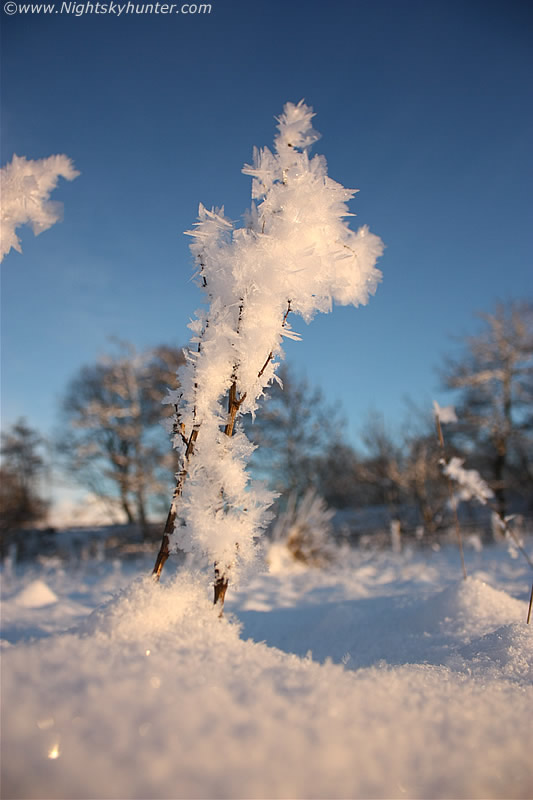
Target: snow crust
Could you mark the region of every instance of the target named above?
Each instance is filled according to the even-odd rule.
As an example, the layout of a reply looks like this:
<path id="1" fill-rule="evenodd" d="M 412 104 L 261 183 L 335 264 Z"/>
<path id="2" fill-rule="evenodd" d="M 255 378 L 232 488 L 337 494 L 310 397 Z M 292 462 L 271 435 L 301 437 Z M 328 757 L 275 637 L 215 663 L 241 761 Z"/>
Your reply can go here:
<path id="1" fill-rule="evenodd" d="M 143 576 L 132 581 L 122 571 L 102 572 L 101 579 L 49 569 L 41 577 L 58 598 L 56 605 L 31 610 L 17 605 L 21 582 L 31 586 L 36 572 L 5 580 L 4 604 L 9 613 L 55 619 L 57 632 L 32 641 L 12 627 L 3 633 L 13 640 L 3 653 L 2 696 L 3 759 L 2 796 L 13 798 L 107 798 L 448 798 L 526 798 L 532 793 L 533 773 L 529 744 L 532 689 L 532 634 L 525 622 L 529 574 L 516 562 L 493 563 L 486 553 L 471 553 L 470 580 L 457 581 L 457 558 L 352 554 L 342 567 L 260 575 L 246 588 L 232 594 L 227 618 L 219 619 L 201 577 L 181 572 L 159 586 Z M 62 605 L 81 601 L 93 606 L 102 595 L 109 600 L 64 633 L 59 629 L 72 621 L 71 609 L 61 617 Z M 111 596 L 112 577 L 123 588 Z M 491 571 L 494 587 L 485 581 Z"/>

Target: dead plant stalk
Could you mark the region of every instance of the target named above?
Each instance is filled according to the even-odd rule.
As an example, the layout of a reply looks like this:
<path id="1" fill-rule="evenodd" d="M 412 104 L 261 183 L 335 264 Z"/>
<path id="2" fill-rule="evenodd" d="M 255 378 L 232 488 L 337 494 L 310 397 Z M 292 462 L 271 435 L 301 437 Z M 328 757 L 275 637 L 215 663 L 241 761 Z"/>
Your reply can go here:
<path id="1" fill-rule="evenodd" d="M 453 484 L 450 477 L 446 476 L 447 480 L 448 492 L 450 505 L 453 510 L 455 531 L 460 555 L 463 577 L 466 581 L 467 573 L 465 564 L 463 544 L 462 533 L 459 520 L 457 508 L 457 502 L 454 496 Z M 437 433 L 442 455 L 443 462 L 446 463 L 446 453 L 444 440 L 441 423 L 438 414 L 435 414 Z"/>
<path id="2" fill-rule="evenodd" d="M 184 485 L 188 474 L 188 467 L 200 429 L 200 424 L 194 427 L 188 440 L 182 428 L 179 428 L 179 433 L 186 444 L 186 450 L 184 455 L 182 468 L 178 474 L 171 504 L 164 529 L 161 545 L 152 574 L 155 581 L 159 581 L 163 567 L 169 556 L 170 536 L 173 532 L 175 527 L 179 499 L 183 492 Z M 239 397 L 238 386 L 238 363 L 233 368 L 232 381 L 228 397 L 228 417 L 224 430 L 225 435 L 229 437 L 233 435 L 235 424 L 240 408 L 246 397 L 246 391 Z M 220 616 L 222 616 L 225 597 L 229 582 L 228 567 L 224 571 L 216 561 L 214 567 L 214 605 L 220 604 Z M 274 354 L 270 352 L 258 374 L 258 379 L 262 376 Z M 282 319 L 281 328 L 285 327 L 291 308 L 291 300 L 288 300 L 287 309 Z M 241 300 L 236 332 L 238 335 L 245 302 Z M 202 345 L 198 344 L 199 353 Z"/>

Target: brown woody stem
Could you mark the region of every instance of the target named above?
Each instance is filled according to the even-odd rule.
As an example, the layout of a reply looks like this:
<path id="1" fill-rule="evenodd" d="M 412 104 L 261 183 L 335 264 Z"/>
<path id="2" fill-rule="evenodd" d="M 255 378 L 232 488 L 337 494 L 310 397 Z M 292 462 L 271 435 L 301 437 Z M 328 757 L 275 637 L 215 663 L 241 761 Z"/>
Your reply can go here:
<path id="1" fill-rule="evenodd" d="M 177 502 L 183 491 L 183 487 L 187 476 L 189 460 L 194 451 L 194 447 L 199 431 L 196 427 L 192 432 L 187 444 L 186 451 L 184 457 L 184 464 L 179 474 L 167 518 L 160 548 L 152 574 L 155 580 L 159 581 L 161 573 L 165 563 L 169 556 L 169 537 L 173 533 L 177 514 Z"/>
<path id="2" fill-rule="evenodd" d="M 183 487 L 188 473 L 188 463 L 194 451 L 194 447 L 199 431 L 199 427 L 194 428 L 188 441 L 181 426 L 178 431 L 186 446 L 183 467 L 179 474 L 167 518 L 160 548 L 153 571 L 154 580 L 159 581 L 162 570 L 169 556 L 169 537 L 173 533 L 177 514 L 177 502 L 183 491 Z M 225 435 L 229 437 L 233 435 L 235 423 L 239 410 L 247 395 L 246 392 L 238 398 L 237 383 L 237 372 L 238 366 L 236 365 L 233 372 L 233 378 L 228 397 L 228 418 L 224 430 Z M 214 600 L 215 605 L 220 603 L 220 616 L 222 616 L 225 596 L 229 583 L 229 578 L 220 570 L 219 565 L 215 561 Z M 258 374 L 259 379 L 262 375 L 273 357 L 272 350 Z M 288 316 L 291 311 L 291 300 L 288 300 L 287 308 L 282 321 L 282 327 L 285 327 Z M 237 325 L 238 334 L 245 301 L 241 300 Z M 198 351 L 200 352 L 202 344 L 198 343 Z"/>
<path id="3" fill-rule="evenodd" d="M 219 565 L 215 561 L 214 570 L 215 575 L 214 586 L 214 605 L 220 604 L 219 618 L 223 616 L 224 600 L 229 583 L 229 579 L 220 571 Z"/>
<path id="4" fill-rule="evenodd" d="M 263 366 L 260 370 L 258 374 L 259 379 L 263 374 L 273 357 L 273 353 L 271 350 Z M 288 300 L 288 306 L 282 321 L 282 328 L 285 327 L 288 316 L 291 310 L 291 300 Z"/>

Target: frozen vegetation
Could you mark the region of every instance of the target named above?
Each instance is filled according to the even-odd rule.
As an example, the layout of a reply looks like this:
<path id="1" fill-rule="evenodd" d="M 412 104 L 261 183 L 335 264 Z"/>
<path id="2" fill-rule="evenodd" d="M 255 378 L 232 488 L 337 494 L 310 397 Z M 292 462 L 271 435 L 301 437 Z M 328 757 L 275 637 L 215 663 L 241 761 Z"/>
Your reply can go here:
<path id="1" fill-rule="evenodd" d="M 5 565 L 2 584 L 3 631 L 2 710 L 3 748 L 3 798 L 211 798 L 528 798 L 533 788 L 533 765 L 530 748 L 533 652 L 531 626 L 525 625 L 531 573 L 524 559 L 511 559 L 504 545 L 465 550 L 469 579 L 461 580 L 457 551 L 391 553 L 347 550 L 325 569 L 308 568 L 287 557 L 280 540 L 270 550 L 271 569 L 228 597 L 225 618 L 219 619 L 203 579 L 188 571 L 168 569 L 159 585 L 145 577 L 149 562 L 87 561 L 74 566 L 52 559 L 30 567 Z"/>
<path id="2" fill-rule="evenodd" d="M 223 584 L 234 583 L 244 568 L 255 562 L 255 541 L 270 520 L 269 508 L 276 497 L 261 484 L 251 480 L 247 467 L 254 447 L 237 421 L 240 414 L 256 414 L 267 387 L 280 378 L 275 374 L 283 355 L 284 338 L 301 338 L 291 328 L 292 314 L 310 322 L 317 313 L 331 311 L 333 303 L 358 305 L 367 303 L 382 276 L 375 263 L 384 249 L 381 240 L 364 225 L 354 232 L 345 221 L 351 214 L 346 203 L 356 194 L 329 177 L 324 156 L 309 156 L 309 149 L 319 137 L 312 127 L 313 109 L 302 102 L 285 104 L 272 150 L 255 148 L 253 163 L 242 170 L 252 177 L 252 206 L 242 227 L 235 227 L 220 208 L 206 209 L 200 204 L 199 218 L 193 231 L 191 249 L 206 303 L 190 326 L 194 334 L 185 366 L 178 371 L 179 389 L 171 391 L 166 401 L 176 409 L 169 428 L 181 459 L 177 485 L 155 574 L 159 575 L 169 550 L 177 548 L 213 561 Z"/>
<path id="3" fill-rule="evenodd" d="M 32 226 L 34 234 L 38 235 L 56 223 L 62 217 L 62 207 L 60 203 L 49 201 L 50 194 L 56 187 L 59 177 L 72 180 L 79 175 L 69 158 L 64 155 L 54 155 L 44 159 L 32 160 L 14 155 L 12 161 L 0 169 L 0 182 L 2 197 L 2 206 L 0 220 L 0 261 L 13 249 L 21 252 L 20 240 L 16 234 L 16 229 L 27 224 Z"/>

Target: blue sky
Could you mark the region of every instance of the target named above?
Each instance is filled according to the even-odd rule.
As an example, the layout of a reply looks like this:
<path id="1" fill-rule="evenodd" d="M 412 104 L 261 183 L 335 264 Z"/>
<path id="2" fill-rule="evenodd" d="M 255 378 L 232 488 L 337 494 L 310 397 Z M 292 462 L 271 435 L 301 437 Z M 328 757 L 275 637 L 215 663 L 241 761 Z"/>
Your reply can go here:
<path id="1" fill-rule="evenodd" d="M 384 240 L 383 284 L 365 309 L 340 308 L 306 326 L 293 320 L 304 341 L 288 348 L 291 362 L 333 401 L 340 400 L 348 420 L 347 435 L 354 440 L 368 409 L 377 407 L 392 424 L 403 417 L 405 396 L 428 406 L 434 397 L 444 400 L 435 368 L 455 346 L 449 335 L 475 331 L 474 311 L 490 309 L 496 300 L 532 296 L 531 155 L 533 116 L 531 99 L 533 14 L 527 3 L 514 1 L 356 0 L 335 3 L 241 0 L 213 0 L 211 15 L 137 16 L 3 15 L 2 164 L 16 153 L 32 159 L 65 152 L 82 174 L 72 183 L 62 182 L 52 197 L 64 203 L 64 221 L 35 239 L 29 230 L 22 233 L 23 255 L 11 251 L 2 266 L 2 425 L 24 416 L 45 434 L 56 427 L 58 399 L 76 370 L 108 350 L 110 334 L 132 341 L 140 348 L 161 343 L 186 344 L 188 323 L 201 299 L 192 281 L 186 230 L 194 224 L 199 200 L 208 206 L 222 204 L 234 220 L 249 206 L 250 179 L 239 173 L 255 145 L 271 145 L 275 121 L 285 101 L 303 98 L 316 110 L 315 126 L 323 135 L 313 150 L 327 156 L 330 176 L 360 192 L 351 204 L 355 226 L 365 223 Z"/>

